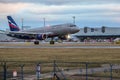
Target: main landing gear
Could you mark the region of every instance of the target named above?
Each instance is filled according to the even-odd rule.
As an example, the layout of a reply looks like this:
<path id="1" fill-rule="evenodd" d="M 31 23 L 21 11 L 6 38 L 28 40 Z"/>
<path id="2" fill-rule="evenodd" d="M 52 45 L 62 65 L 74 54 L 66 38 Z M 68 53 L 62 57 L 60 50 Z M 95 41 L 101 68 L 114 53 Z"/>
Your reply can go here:
<path id="1" fill-rule="evenodd" d="M 54 45 L 52 44 L 54 44 L 56 43 L 52 40 L 51 39 L 50 44 Z"/>
<path id="2" fill-rule="evenodd" d="M 55 44 L 54 39 L 53 41 L 53 37 L 50 42 L 51 45 Z"/>
<path id="3" fill-rule="evenodd" d="M 39 45 L 39 41 L 34 41 L 35 46 L 36 45 Z"/>
<path id="4" fill-rule="evenodd" d="M 34 43 L 35 45 L 39 45 L 39 41 L 34 41 Z M 56 43 L 52 40 L 50 42 L 48 42 L 52 45 Z"/>

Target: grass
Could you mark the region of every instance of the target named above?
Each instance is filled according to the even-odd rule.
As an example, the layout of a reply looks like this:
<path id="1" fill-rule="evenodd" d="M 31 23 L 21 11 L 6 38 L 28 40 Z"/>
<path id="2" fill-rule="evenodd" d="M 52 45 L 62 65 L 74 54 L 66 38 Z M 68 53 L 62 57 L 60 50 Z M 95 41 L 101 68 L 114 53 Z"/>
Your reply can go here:
<path id="1" fill-rule="evenodd" d="M 80 48 L 76 49 L 65 49 L 61 48 L 63 49 L 45 48 L 39 48 L 41 49 L 35 48 L 31 49 L 27 48 L 23 49 L 11 49 L 3 48 L 5 49 L 0 49 L 0 61 L 46 61 L 44 62 L 56 60 L 60 61 L 79 62 L 105 62 L 116 63 L 120 63 L 120 49 L 78 49 Z"/>

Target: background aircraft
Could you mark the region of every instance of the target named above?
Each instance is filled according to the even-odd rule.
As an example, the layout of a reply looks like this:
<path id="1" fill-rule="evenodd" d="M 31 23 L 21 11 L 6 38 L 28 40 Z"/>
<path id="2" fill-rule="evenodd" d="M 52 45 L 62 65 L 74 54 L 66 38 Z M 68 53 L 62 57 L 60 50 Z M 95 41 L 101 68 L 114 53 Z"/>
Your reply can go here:
<path id="1" fill-rule="evenodd" d="M 6 35 L 13 37 L 21 39 L 25 39 L 29 40 L 31 39 L 35 39 L 34 44 L 39 44 L 39 40 L 45 40 L 47 38 L 51 38 L 50 44 L 54 44 L 54 39 L 53 41 L 54 37 L 57 37 L 62 40 L 67 39 L 67 36 L 68 38 L 69 34 L 73 34 L 77 32 L 79 32 L 79 28 L 74 24 L 70 23 L 62 24 L 50 26 L 41 27 L 32 29 L 24 30 L 20 30 L 20 29 L 14 20 L 11 16 L 7 16 L 8 22 L 10 29 L 10 31 L 6 33 L 8 34 Z"/>

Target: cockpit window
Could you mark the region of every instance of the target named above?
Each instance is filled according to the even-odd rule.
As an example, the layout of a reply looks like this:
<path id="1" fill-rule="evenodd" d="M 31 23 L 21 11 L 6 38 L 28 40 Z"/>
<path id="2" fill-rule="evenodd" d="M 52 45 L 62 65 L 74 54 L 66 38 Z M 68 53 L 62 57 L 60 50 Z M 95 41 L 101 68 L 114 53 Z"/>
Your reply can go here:
<path id="1" fill-rule="evenodd" d="M 70 25 L 70 27 L 76 27 L 76 25 Z"/>

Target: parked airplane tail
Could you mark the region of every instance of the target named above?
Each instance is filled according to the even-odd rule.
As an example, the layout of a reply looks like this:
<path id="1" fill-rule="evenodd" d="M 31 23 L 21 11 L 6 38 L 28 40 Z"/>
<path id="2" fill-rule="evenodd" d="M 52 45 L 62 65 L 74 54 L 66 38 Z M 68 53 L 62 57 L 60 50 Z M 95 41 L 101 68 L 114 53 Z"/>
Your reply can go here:
<path id="1" fill-rule="evenodd" d="M 11 31 L 19 31 L 20 30 L 18 26 L 14 20 L 11 16 L 7 16 L 9 26 Z"/>

